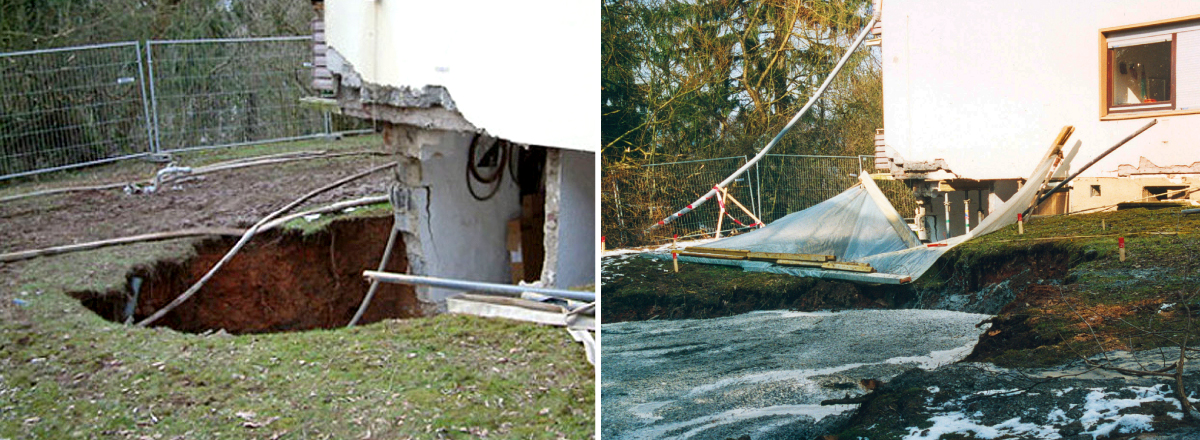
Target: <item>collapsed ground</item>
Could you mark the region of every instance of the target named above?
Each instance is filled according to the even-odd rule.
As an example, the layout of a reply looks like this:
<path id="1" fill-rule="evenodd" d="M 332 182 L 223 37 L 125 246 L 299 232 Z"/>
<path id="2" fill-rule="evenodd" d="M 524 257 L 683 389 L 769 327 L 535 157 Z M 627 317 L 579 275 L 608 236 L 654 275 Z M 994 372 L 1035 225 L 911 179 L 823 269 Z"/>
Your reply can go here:
<path id="1" fill-rule="evenodd" d="M 604 322 L 653 319 L 709 318 L 765 309 L 832 310 L 867 308 L 932 308 L 997 315 L 967 361 L 981 361 L 1012 368 L 1052 367 L 1109 350 L 1142 350 L 1171 345 L 1162 335 L 1177 339 L 1200 310 L 1196 295 L 1200 293 L 1200 241 L 1200 216 L 1184 216 L 1178 208 L 1148 211 L 1143 209 L 1077 216 L 1040 218 L 1026 225 L 1026 234 L 1018 235 L 1015 225 L 952 249 L 915 284 L 904 286 L 868 286 L 832 280 L 804 279 L 780 275 L 746 272 L 730 267 L 682 264 L 680 273 L 672 273 L 670 260 L 654 260 L 630 254 L 606 257 L 603 261 Z M 895 407 L 865 405 L 855 423 L 846 429 L 849 434 L 880 422 L 881 417 L 870 417 L 871 408 Z M 876 398 L 896 400 L 908 389 L 892 389 Z M 1120 262 L 1117 244 L 1119 237 L 1125 237 L 1127 261 Z M 897 429 L 915 420 L 894 421 Z M 1153 329 L 1155 336 L 1141 330 Z"/>
<path id="2" fill-rule="evenodd" d="M 199 296 L 168 324 L 196 335 L 160 327 L 145 329 L 118 324 L 134 277 L 143 279 L 139 317 L 178 294 L 229 247 L 231 239 L 212 237 L 135 244 L 0 264 L 0 438 L 431 438 L 504 437 L 539 438 L 587 438 L 594 433 L 594 374 L 581 349 L 562 329 L 502 320 L 448 315 L 385 321 L 348 330 L 342 329 L 362 297 L 365 284 L 358 272 L 377 263 L 390 221 L 390 207 L 379 205 L 311 222 L 302 219 L 257 238 L 212 282 L 226 285 L 226 295 Z M 213 173 L 154 194 L 127 194 L 120 190 L 81 192 L 0 203 L 0 253 L 193 227 L 243 228 L 304 193 L 345 176 L 389 161 L 388 157 L 368 154 L 301 161 Z M 0 189 L 0 197 L 48 188 L 145 179 L 164 165 L 131 161 L 11 183 Z M 315 141 L 189 153 L 176 157 L 179 165 L 196 166 L 243 157 L 311 150 L 342 152 L 379 149 L 379 138 L 372 136 L 335 141 Z M 297 210 L 385 192 L 391 175 L 382 172 L 320 196 Z M 365 321 L 417 315 L 411 297 L 403 288 L 391 296 L 382 290 Z M 264 285 L 289 285 L 274 302 L 251 300 Z M 402 250 L 392 263 L 404 266 Z"/>

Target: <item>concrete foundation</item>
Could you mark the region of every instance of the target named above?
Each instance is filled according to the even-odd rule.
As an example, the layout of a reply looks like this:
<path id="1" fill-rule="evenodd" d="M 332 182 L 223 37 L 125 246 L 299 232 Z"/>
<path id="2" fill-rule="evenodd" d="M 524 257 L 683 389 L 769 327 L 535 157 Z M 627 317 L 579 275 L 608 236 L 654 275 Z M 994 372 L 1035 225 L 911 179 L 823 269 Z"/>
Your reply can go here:
<path id="1" fill-rule="evenodd" d="M 466 171 L 467 153 L 473 135 L 468 133 L 427 130 L 404 125 L 384 124 L 384 145 L 394 153 L 401 164 L 392 193 L 397 225 L 403 233 L 412 274 L 501 283 L 509 282 L 509 255 L 506 249 L 507 221 L 520 215 L 521 207 L 516 183 L 509 179 L 503 179 L 495 195 L 488 200 L 478 201 L 468 195 Z M 445 298 L 457 292 L 442 289 L 422 287 L 417 292 L 419 300 L 428 307 L 444 308 Z"/>
<path id="2" fill-rule="evenodd" d="M 546 190 L 546 210 L 544 243 L 546 256 L 541 280 L 545 285 L 560 288 L 576 287 L 595 283 L 594 273 L 596 233 L 595 222 L 595 154 L 569 150 L 550 150 L 547 155 L 545 176 Z"/>
<path id="3" fill-rule="evenodd" d="M 1157 176 L 1153 177 L 1081 177 L 1072 181 L 1069 198 L 1071 202 L 1070 212 L 1085 210 L 1092 211 L 1114 210 L 1117 203 L 1124 202 L 1167 200 L 1185 200 L 1200 201 L 1200 191 L 1187 193 L 1200 188 L 1200 176 Z M 1168 190 L 1168 194 L 1154 195 Z"/>

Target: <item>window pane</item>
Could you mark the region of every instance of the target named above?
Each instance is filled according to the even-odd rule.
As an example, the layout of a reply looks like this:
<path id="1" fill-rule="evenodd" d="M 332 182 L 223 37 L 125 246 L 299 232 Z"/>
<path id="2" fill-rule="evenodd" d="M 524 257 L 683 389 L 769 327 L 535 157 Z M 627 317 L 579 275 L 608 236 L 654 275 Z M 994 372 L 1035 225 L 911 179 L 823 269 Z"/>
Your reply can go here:
<path id="1" fill-rule="evenodd" d="M 1111 73 L 1113 105 L 1138 104 L 1170 101 L 1171 81 L 1171 41 L 1114 48 Z"/>

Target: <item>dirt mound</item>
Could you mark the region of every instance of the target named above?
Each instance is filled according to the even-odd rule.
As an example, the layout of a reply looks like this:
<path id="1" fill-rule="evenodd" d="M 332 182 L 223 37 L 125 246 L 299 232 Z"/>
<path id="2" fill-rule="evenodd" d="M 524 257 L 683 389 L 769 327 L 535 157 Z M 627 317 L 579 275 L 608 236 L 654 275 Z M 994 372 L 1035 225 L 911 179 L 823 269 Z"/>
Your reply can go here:
<path id="1" fill-rule="evenodd" d="M 360 218 L 337 221 L 321 231 L 305 235 L 295 231 L 265 233 L 251 241 L 194 296 L 155 324 L 187 332 L 223 329 L 231 333 L 257 333 L 332 328 L 346 325 L 353 316 L 370 285 L 361 276 L 362 270 L 376 268 L 384 250 L 391 226 L 391 218 Z M 103 292 L 86 291 L 71 293 L 87 307 L 108 320 L 124 322 L 137 280 L 141 279 L 133 319 L 140 320 L 160 309 L 188 288 L 214 265 L 236 241 L 232 238 L 205 240 L 195 246 L 196 255 L 185 261 L 160 261 L 152 267 L 136 267 L 127 274 L 128 282 L 124 290 Z M 366 323 L 389 318 L 408 318 L 422 315 L 413 287 L 383 284 L 360 322 Z M 403 243 L 399 242 L 387 266 L 390 271 L 406 272 L 408 267 Z"/>

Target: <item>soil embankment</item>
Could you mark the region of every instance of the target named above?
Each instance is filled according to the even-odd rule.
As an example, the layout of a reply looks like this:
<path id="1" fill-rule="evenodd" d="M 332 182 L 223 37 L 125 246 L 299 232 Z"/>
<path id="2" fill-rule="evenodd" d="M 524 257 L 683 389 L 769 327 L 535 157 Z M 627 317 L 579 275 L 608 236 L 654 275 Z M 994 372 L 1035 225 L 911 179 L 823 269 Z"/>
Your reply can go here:
<path id="1" fill-rule="evenodd" d="M 340 219 L 318 231 L 307 234 L 292 230 L 280 232 L 270 231 L 252 240 L 191 299 L 167 315 L 156 324 L 187 332 L 199 332 L 222 329 L 231 333 L 258 333 L 340 327 L 347 324 L 359 306 L 369 286 L 361 275 L 364 268 L 375 268 L 382 256 L 391 226 L 391 217 Z M 103 292 L 87 291 L 70 293 L 90 309 L 108 320 L 123 321 L 129 303 L 134 296 L 134 284 L 139 283 L 134 320 L 140 320 L 160 309 L 188 288 L 220 260 L 236 240 L 232 238 L 205 240 L 195 246 L 195 255 L 183 261 L 164 261 L 130 270 L 124 290 Z M 363 318 L 364 323 L 385 319 L 420 316 L 421 311 L 412 286 L 382 284 Z M 408 267 L 402 242 L 398 244 L 388 265 L 389 270 L 404 272 Z"/>

